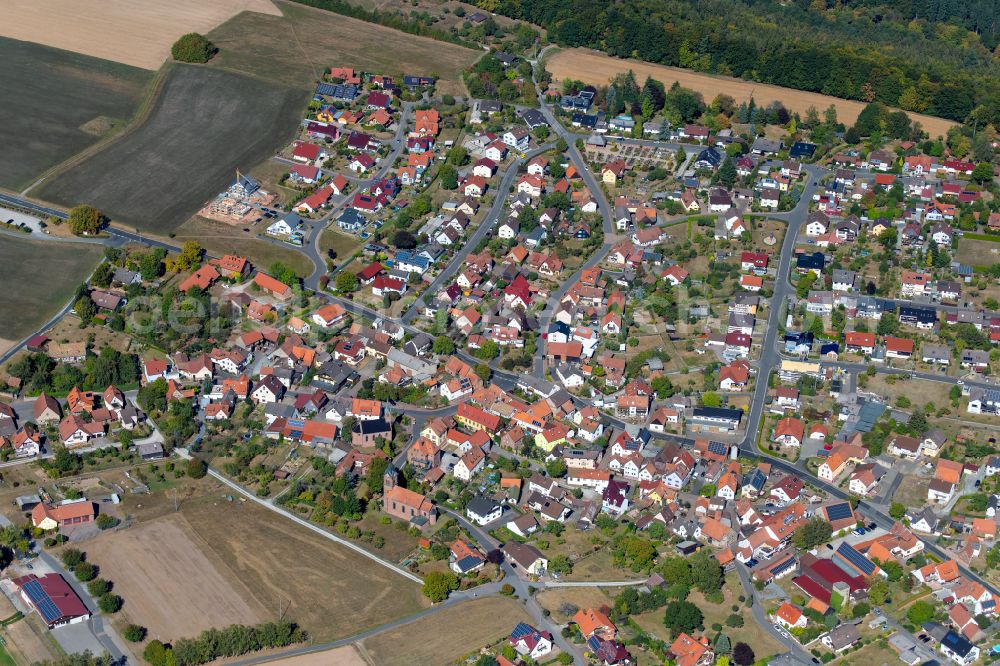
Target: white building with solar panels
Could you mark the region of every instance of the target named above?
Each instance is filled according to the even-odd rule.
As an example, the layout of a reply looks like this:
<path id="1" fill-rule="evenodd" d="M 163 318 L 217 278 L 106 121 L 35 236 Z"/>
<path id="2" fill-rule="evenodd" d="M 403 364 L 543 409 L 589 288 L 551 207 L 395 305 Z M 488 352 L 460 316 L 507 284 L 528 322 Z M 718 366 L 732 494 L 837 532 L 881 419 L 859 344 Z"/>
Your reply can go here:
<path id="1" fill-rule="evenodd" d="M 67 625 L 83 622 L 91 617 L 91 612 L 66 580 L 58 573 L 49 573 L 39 577 L 32 574 L 18 578 L 13 581 L 20 591 L 22 599 L 37 612 L 50 629 Z"/>

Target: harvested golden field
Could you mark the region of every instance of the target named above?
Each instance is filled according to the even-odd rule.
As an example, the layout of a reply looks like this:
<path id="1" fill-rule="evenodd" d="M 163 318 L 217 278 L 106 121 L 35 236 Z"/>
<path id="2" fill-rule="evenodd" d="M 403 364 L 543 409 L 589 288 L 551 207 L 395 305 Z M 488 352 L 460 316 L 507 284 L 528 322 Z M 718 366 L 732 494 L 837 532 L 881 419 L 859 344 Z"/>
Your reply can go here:
<path id="1" fill-rule="evenodd" d="M 675 81 L 702 94 L 708 103 L 718 94 L 729 94 L 739 103 L 753 98 L 759 107 L 778 100 L 788 109 L 803 115 L 811 105 L 821 112 L 831 104 L 836 106 L 839 120 L 849 126 L 853 123 L 865 105 L 860 102 L 733 78 L 706 74 L 684 69 L 628 59 L 620 59 L 587 49 L 578 48 L 559 51 L 546 59 L 546 67 L 556 81 L 569 78 L 596 85 L 605 85 L 617 74 L 632 69 L 640 82 L 649 76 L 664 83 L 668 87 Z M 931 137 L 944 136 L 954 122 L 922 114 L 908 113 L 912 120 L 920 123 Z"/>
<path id="2" fill-rule="evenodd" d="M 267 666 L 368 666 L 368 662 L 363 659 L 353 645 L 339 648 L 292 657 L 282 658 L 266 662 Z"/>
<path id="3" fill-rule="evenodd" d="M 152 70 L 158 69 L 169 56 L 170 47 L 177 38 L 188 32 L 205 33 L 239 13 L 245 11 L 279 14 L 270 0 L 172 0 L 168 2 L 137 2 L 133 0 L 5 0 L 0 6 L 0 35 L 38 43 Z"/>
<path id="4" fill-rule="evenodd" d="M 362 652 L 377 666 L 410 666 L 414 664 L 450 664 L 508 635 L 518 621 L 531 621 L 523 606 L 512 598 L 494 597 L 466 601 L 406 625 L 381 633 L 362 642 Z"/>
<path id="5" fill-rule="evenodd" d="M 104 533 L 86 544 L 87 557 L 101 568 L 101 576 L 113 582 L 116 591 L 126 601 L 122 613 L 125 621 L 145 625 L 152 636 L 167 640 L 194 636 L 207 627 L 222 627 L 233 623 L 250 624 L 277 619 L 279 604 L 283 616 L 304 628 L 313 642 L 328 642 L 417 613 L 429 605 L 415 583 L 252 502 L 225 500 L 225 491 L 213 481 L 181 485 L 178 511 L 173 511 L 173 495 L 163 491 L 126 498 L 142 502 L 141 509 L 126 503 L 126 511 L 137 519 L 136 526 L 118 532 Z"/>
<path id="6" fill-rule="evenodd" d="M 194 636 L 209 627 L 222 628 L 232 624 L 254 624 L 270 619 L 270 612 L 257 602 L 238 578 L 227 571 L 224 563 L 204 549 L 181 515 L 175 514 L 167 518 L 106 535 L 87 545 L 88 558 L 101 567 L 102 575 L 114 582 L 115 590 L 126 602 L 123 612 L 129 621 L 149 628 L 152 635 L 167 641 Z"/>
<path id="7" fill-rule="evenodd" d="M 188 501 L 182 505 L 182 512 L 195 532 L 251 591 L 256 599 L 276 614 L 279 597 L 286 616 L 303 627 L 315 642 L 335 640 L 419 612 L 429 605 L 418 585 L 356 553 L 253 503 L 240 501 L 228 502 L 216 496 Z"/>
<path id="8" fill-rule="evenodd" d="M 281 16 L 245 12 L 213 30 L 208 36 L 221 50 L 210 65 L 290 85 L 309 87 L 331 66 L 344 66 L 401 77 L 405 73 L 438 76 L 437 92 L 464 94 L 461 72 L 481 56 L 482 52 L 425 37 L 411 35 L 373 23 L 289 2 L 277 2 Z"/>

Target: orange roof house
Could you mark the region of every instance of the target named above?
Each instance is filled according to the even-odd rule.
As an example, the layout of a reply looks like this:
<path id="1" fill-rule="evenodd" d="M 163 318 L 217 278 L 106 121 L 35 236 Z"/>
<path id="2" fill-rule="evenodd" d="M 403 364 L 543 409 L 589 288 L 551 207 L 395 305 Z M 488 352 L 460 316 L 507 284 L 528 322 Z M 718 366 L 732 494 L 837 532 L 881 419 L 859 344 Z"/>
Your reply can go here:
<path id="1" fill-rule="evenodd" d="M 613 640 L 617 633 L 617 627 L 609 618 L 605 613 L 598 609 L 592 608 L 580 609 L 573 617 L 571 621 L 576 624 L 585 638 L 589 638 L 595 635 L 605 640 Z"/>
<path id="2" fill-rule="evenodd" d="M 221 275 L 228 278 L 239 278 L 246 272 L 249 266 L 247 259 L 244 257 L 236 255 L 225 255 L 220 259 L 211 261 L 218 269 Z"/>
<path id="3" fill-rule="evenodd" d="M 709 648 L 709 644 L 708 639 L 704 636 L 696 639 L 687 634 L 682 632 L 670 647 L 670 651 L 674 656 L 674 660 L 677 666 L 695 666 L 703 661 L 710 662 L 711 658 L 714 656 Z"/>
<path id="4" fill-rule="evenodd" d="M 958 484 L 964 469 L 964 464 L 957 462 L 941 458 L 937 462 L 937 466 L 935 472 L 935 479 L 947 482 L 953 484 Z"/>
<path id="5" fill-rule="evenodd" d="M 784 602 L 775 613 L 775 621 L 784 625 L 788 628 L 801 626 L 805 625 L 803 613 L 799 608 L 788 602 Z"/>
<path id="6" fill-rule="evenodd" d="M 499 416 L 487 412 L 479 408 L 467 403 L 460 403 L 454 419 L 459 423 L 475 430 L 485 430 L 491 433 L 498 432 L 501 420 Z"/>
<path id="7" fill-rule="evenodd" d="M 92 522 L 96 515 L 95 506 L 92 502 L 85 501 L 54 506 L 42 503 L 37 504 L 31 512 L 32 522 L 35 527 L 45 530 L 50 530 L 58 527 Z"/>
<path id="8" fill-rule="evenodd" d="M 972 520 L 972 530 L 975 535 L 986 538 L 994 538 L 997 533 L 997 526 L 996 521 L 988 518 L 977 518 Z"/>
<path id="9" fill-rule="evenodd" d="M 254 278 L 254 283 L 263 291 L 275 297 L 283 300 L 291 297 L 292 293 L 291 287 L 281 282 L 275 278 L 265 273 L 258 272 Z"/>
<path id="10" fill-rule="evenodd" d="M 179 286 L 180 292 L 186 292 L 193 288 L 197 288 L 204 291 L 210 288 L 212 284 L 221 277 L 220 274 L 212 264 L 206 263 L 186 278 Z"/>
<path id="11" fill-rule="evenodd" d="M 436 109 L 430 109 L 426 110 L 415 110 L 415 132 L 419 134 L 428 134 L 434 136 L 438 134 L 439 130 L 440 114 Z"/>

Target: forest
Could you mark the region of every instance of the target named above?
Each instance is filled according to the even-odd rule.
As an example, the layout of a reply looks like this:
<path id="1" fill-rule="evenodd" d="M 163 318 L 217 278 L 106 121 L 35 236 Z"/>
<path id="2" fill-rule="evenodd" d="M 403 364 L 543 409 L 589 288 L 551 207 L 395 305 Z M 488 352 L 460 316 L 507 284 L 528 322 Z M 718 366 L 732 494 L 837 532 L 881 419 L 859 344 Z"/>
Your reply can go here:
<path id="1" fill-rule="evenodd" d="M 866 102 L 876 102 L 958 121 L 1000 124 L 1000 66 L 993 52 L 998 40 L 999 3 L 985 0 L 845 0 L 797 0 L 782 4 L 761 0 L 634 0 L 618 3 L 593 0 L 476 0 L 481 8 L 541 25 L 557 45 L 594 48 L 613 55 L 764 82 Z"/>

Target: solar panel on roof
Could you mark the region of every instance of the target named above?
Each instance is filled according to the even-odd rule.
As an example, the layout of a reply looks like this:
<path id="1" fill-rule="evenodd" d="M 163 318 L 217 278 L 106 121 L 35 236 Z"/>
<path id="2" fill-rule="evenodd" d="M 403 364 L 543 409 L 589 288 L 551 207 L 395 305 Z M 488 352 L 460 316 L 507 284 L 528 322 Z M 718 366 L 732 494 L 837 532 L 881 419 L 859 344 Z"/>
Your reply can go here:
<path id="1" fill-rule="evenodd" d="M 859 570 L 866 575 L 870 575 L 874 572 L 876 565 L 849 544 L 844 541 L 837 550 L 837 554 L 854 566 Z"/>
<path id="2" fill-rule="evenodd" d="M 831 522 L 849 518 L 852 516 L 852 510 L 850 504 L 846 502 L 837 504 L 826 507 L 826 512 L 828 517 Z"/>
<path id="3" fill-rule="evenodd" d="M 780 563 L 776 566 L 771 569 L 771 575 L 777 576 L 795 565 L 796 561 L 794 557 L 789 557 L 788 559 Z"/>
<path id="4" fill-rule="evenodd" d="M 532 635 L 536 633 L 534 628 L 525 623 L 521 622 L 516 625 L 510 636 L 512 638 L 516 640 L 524 636 Z"/>
<path id="5" fill-rule="evenodd" d="M 23 587 L 25 592 L 39 611 L 45 621 L 50 624 L 55 622 L 62 617 L 62 613 L 41 585 L 38 580 L 33 580 L 26 583 Z"/>
<path id="6" fill-rule="evenodd" d="M 765 485 L 766 481 L 766 477 L 760 469 L 755 469 L 751 472 L 748 484 L 755 488 L 760 489 Z"/>
<path id="7" fill-rule="evenodd" d="M 591 650 L 596 652 L 601 649 L 601 643 L 600 639 L 596 635 L 590 637 L 587 642 L 588 646 Z"/>
<path id="8" fill-rule="evenodd" d="M 710 441 L 708 447 L 709 452 L 719 455 L 728 455 L 729 449 L 728 445 L 720 442 Z"/>

